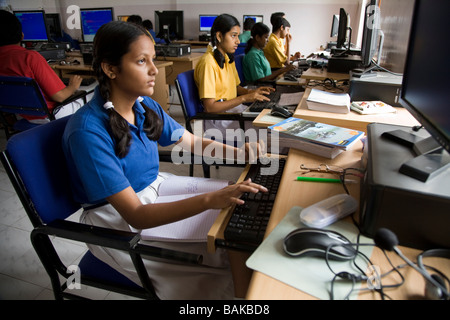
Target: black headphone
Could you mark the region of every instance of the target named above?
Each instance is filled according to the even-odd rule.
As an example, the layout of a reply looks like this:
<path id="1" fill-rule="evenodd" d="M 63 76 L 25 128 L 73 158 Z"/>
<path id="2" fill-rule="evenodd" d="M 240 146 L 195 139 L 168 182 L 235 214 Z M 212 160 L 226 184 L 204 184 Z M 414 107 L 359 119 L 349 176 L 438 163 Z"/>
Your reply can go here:
<path id="1" fill-rule="evenodd" d="M 420 269 L 425 273 L 426 273 L 442 287 L 438 287 L 426 280 L 425 295 L 427 299 L 438 300 L 446 300 L 450 299 L 449 292 L 450 280 L 441 272 L 434 268 L 430 268 L 437 273 L 433 274 L 429 274 L 423 262 L 423 258 L 434 257 L 450 259 L 450 249 L 431 249 L 425 251 L 418 255 L 417 260 L 417 264 Z"/>

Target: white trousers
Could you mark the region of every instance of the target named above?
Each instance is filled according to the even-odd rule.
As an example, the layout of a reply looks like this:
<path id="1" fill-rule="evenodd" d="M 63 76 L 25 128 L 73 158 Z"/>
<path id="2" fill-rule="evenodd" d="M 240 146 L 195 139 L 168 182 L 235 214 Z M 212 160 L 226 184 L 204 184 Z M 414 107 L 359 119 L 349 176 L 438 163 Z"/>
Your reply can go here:
<path id="1" fill-rule="evenodd" d="M 174 242 L 144 241 L 140 243 L 192 253 L 203 255 L 203 265 L 195 266 L 149 260 L 144 256 L 142 257 L 150 278 L 160 299 L 184 300 L 203 299 L 232 299 L 234 295 L 234 287 L 228 257 L 225 250 L 219 249 L 213 254 L 207 252 L 206 242 Z M 109 228 L 135 232 L 139 231 L 129 226 L 112 205 L 108 204 L 101 207 L 84 211 L 80 219 L 82 223 Z M 136 283 L 141 284 L 128 252 L 118 250 L 89 245 L 87 245 L 94 255 Z M 160 173 L 156 181 L 137 194 L 143 204 L 154 202 L 158 196 L 158 185 L 172 174 Z"/>

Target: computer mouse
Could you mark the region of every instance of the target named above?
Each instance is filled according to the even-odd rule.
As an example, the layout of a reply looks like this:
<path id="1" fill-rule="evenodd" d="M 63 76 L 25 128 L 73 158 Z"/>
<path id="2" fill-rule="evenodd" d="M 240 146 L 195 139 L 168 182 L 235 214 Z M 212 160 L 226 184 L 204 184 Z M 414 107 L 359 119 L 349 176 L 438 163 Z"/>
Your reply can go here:
<path id="1" fill-rule="evenodd" d="M 293 257 L 318 257 L 325 258 L 328 247 L 328 259 L 341 261 L 350 260 L 356 256 L 357 252 L 350 244 L 351 242 L 344 236 L 339 233 L 334 231 L 316 228 L 300 228 L 291 232 L 284 238 L 283 245 L 284 251 L 289 255 Z"/>
<path id="2" fill-rule="evenodd" d="M 271 115 L 286 118 L 288 118 L 293 116 L 293 113 L 286 109 L 278 105 L 274 104 L 271 108 Z"/>

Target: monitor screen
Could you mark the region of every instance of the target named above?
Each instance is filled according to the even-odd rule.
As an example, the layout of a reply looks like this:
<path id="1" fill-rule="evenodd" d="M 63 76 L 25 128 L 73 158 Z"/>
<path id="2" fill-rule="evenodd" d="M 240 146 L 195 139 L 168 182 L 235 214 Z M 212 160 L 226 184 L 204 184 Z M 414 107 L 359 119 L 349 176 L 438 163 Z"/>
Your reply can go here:
<path id="1" fill-rule="evenodd" d="M 46 23 L 48 31 L 49 37 L 49 38 L 53 40 L 60 38 L 63 36 L 61 25 L 60 15 L 57 13 L 54 13 L 50 14 L 45 14 Z"/>
<path id="2" fill-rule="evenodd" d="M 345 10 L 346 9 L 340 8 L 339 21 L 339 25 L 337 39 L 337 43 L 336 48 L 341 48 L 345 47 L 345 43 L 347 39 L 348 18 L 348 16 Z"/>
<path id="3" fill-rule="evenodd" d="M 362 65 L 366 67 L 370 66 L 373 59 L 376 53 L 378 46 L 378 38 L 382 33 L 380 29 L 380 10 L 378 0 L 370 0 L 369 4 L 365 7 L 365 14 L 364 21 L 362 42 L 361 47 L 361 53 Z"/>
<path id="4" fill-rule="evenodd" d="M 255 22 L 256 23 L 263 22 L 263 15 L 244 15 L 243 17 L 243 21 L 244 23 L 247 18 L 252 18 Z"/>
<path id="5" fill-rule="evenodd" d="M 339 25 L 339 15 L 333 15 L 331 29 L 330 37 L 336 37 L 338 35 Z"/>
<path id="6" fill-rule="evenodd" d="M 99 28 L 104 24 L 109 22 L 113 20 L 113 8 L 93 8 L 89 9 L 80 9 L 81 24 L 82 30 L 83 42 L 93 42 L 96 33 Z"/>
<path id="7" fill-rule="evenodd" d="M 171 40 L 182 40 L 184 37 L 184 24 L 183 11 L 174 10 L 172 11 L 155 11 L 155 32 L 158 38 L 165 39 L 167 43 Z"/>
<path id="8" fill-rule="evenodd" d="M 446 63 L 441 63 L 435 59 L 430 58 L 430 53 L 442 46 L 443 39 L 448 39 L 448 12 L 450 12 L 450 0 L 417 0 L 414 11 L 401 92 L 401 102 L 443 148 L 450 152 L 450 92 L 447 82 L 447 78 L 450 71 L 450 65 Z"/>
<path id="9" fill-rule="evenodd" d="M 21 23 L 22 27 L 22 31 L 24 35 L 23 41 L 41 41 L 48 42 L 48 36 L 45 18 L 45 12 L 42 10 L 37 10 L 35 11 L 14 11 L 14 13 Z"/>
<path id="10" fill-rule="evenodd" d="M 218 16 L 216 15 L 199 15 L 199 31 L 201 32 L 205 32 L 210 33 L 211 28 L 215 19 Z"/>

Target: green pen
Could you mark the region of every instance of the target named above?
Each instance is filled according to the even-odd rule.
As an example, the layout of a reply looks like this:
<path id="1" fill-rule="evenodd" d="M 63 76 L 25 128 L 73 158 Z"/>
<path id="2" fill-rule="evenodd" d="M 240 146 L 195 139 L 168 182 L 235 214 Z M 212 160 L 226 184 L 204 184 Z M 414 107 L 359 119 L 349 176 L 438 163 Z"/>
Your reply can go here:
<path id="1" fill-rule="evenodd" d="M 299 181 L 303 181 L 318 182 L 338 183 L 341 183 L 341 180 L 339 179 L 328 178 L 312 177 L 306 177 L 300 176 L 295 180 Z"/>

